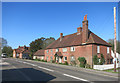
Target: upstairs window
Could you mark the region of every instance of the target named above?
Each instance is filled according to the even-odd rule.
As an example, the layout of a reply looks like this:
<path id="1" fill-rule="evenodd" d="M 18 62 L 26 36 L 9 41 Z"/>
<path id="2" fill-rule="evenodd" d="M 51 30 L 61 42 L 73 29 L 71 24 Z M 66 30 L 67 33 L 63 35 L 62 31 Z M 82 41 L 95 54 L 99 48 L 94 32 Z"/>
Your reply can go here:
<path id="1" fill-rule="evenodd" d="M 51 50 L 51 54 L 53 52 L 52 48 Z"/>
<path id="2" fill-rule="evenodd" d="M 75 47 L 71 47 L 71 51 L 75 51 Z"/>
<path id="3" fill-rule="evenodd" d="M 63 48 L 63 52 L 67 52 L 67 48 Z"/>
<path id="4" fill-rule="evenodd" d="M 107 47 L 107 52 L 109 55 L 109 47 Z"/>
<path id="5" fill-rule="evenodd" d="M 47 54 L 49 51 L 50 50 L 47 50 Z"/>
<path id="6" fill-rule="evenodd" d="M 59 48 L 58 49 L 57 47 L 56 52 L 59 52 Z"/>
<path id="7" fill-rule="evenodd" d="M 97 46 L 97 53 L 100 53 L 100 46 Z"/>

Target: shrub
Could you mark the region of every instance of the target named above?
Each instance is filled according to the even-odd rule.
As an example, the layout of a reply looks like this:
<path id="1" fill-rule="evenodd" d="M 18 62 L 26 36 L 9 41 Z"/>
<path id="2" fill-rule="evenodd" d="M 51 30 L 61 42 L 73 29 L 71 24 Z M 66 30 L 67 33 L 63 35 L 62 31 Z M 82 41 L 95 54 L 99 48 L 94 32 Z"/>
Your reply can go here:
<path id="1" fill-rule="evenodd" d="M 72 61 L 69 63 L 73 66 L 76 66 L 76 61 Z"/>
<path id="2" fill-rule="evenodd" d="M 90 65 L 88 64 L 87 63 L 85 67 L 87 68 L 90 68 Z"/>
<path id="3" fill-rule="evenodd" d="M 99 64 L 99 60 L 97 56 L 98 55 L 94 55 L 93 59 L 94 65 L 98 65 Z"/>
<path id="4" fill-rule="evenodd" d="M 78 59 L 80 63 L 80 67 L 84 67 L 85 68 L 86 63 L 86 59 L 83 57 L 79 57 Z"/>
<path id="5" fill-rule="evenodd" d="M 55 60 L 52 60 L 52 63 L 55 63 Z"/>
<path id="6" fill-rule="evenodd" d="M 103 65 L 105 61 L 103 54 L 101 54 L 100 65 Z"/>
<path id="7" fill-rule="evenodd" d="M 68 63 L 69 62 L 65 61 L 64 65 L 68 65 Z"/>
<path id="8" fill-rule="evenodd" d="M 44 60 L 44 62 L 47 62 L 47 60 Z"/>

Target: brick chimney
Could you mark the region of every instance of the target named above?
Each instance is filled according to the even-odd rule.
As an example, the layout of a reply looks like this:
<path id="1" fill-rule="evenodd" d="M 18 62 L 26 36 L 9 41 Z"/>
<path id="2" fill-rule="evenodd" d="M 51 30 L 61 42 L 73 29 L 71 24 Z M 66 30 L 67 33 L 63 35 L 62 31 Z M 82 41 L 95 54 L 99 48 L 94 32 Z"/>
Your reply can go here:
<path id="1" fill-rule="evenodd" d="M 77 30 L 77 35 L 79 35 L 82 31 L 82 27 L 78 27 Z"/>
<path id="2" fill-rule="evenodd" d="M 83 27 L 82 36 L 82 43 L 86 43 L 88 39 L 88 24 L 87 15 L 84 16 L 84 21 L 82 21 L 82 29 Z"/>
<path id="3" fill-rule="evenodd" d="M 63 37 L 63 33 L 60 33 L 60 41 L 61 41 Z"/>

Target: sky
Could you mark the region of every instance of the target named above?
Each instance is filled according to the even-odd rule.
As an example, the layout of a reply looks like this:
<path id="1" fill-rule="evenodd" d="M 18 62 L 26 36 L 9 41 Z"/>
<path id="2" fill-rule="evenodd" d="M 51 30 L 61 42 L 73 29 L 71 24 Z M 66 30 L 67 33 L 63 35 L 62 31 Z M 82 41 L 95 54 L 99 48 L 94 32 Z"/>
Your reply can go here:
<path id="1" fill-rule="evenodd" d="M 60 37 L 60 33 L 64 33 L 62 34 L 65 35 L 71 34 L 77 32 L 77 27 L 78 27 L 82 26 L 82 22 L 84 18 L 84 14 L 85 16 L 87 13 L 88 24 L 88 28 L 94 33 L 106 41 L 109 39 L 113 39 L 114 37 L 114 12 L 113 7 L 117 7 L 117 11 L 118 9 L 118 3 L 112 2 L 101 2 L 103 3 L 97 2 L 52 2 L 3 2 L 2 5 L 2 37 L 6 39 L 8 43 L 8 45 L 12 47 L 13 49 L 19 47 L 17 46 L 22 46 L 24 45 L 29 46 L 30 43 L 36 39 L 41 37 L 50 38 L 48 37 L 53 37 L 56 39 Z M 118 15 L 117 16 L 117 26 L 118 24 Z M 118 33 L 118 25 L 117 27 L 117 35 Z M 118 14 L 118 10 L 117 13 Z"/>

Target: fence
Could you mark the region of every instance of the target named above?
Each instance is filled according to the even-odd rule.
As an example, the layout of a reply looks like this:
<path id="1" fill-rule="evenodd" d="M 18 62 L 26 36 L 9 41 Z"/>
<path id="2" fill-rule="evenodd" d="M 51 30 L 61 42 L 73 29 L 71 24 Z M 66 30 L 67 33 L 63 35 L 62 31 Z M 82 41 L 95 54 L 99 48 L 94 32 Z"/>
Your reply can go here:
<path id="1" fill-rule="evenodd" d="M 94 65 L 94 69 L 101 70 L 113 69 L 114 68 L 114 64 L 108 64 L 106 65 Z M 120 67 L 120 63 L 117 63 L 116 66 L 116 68 Z"/>

